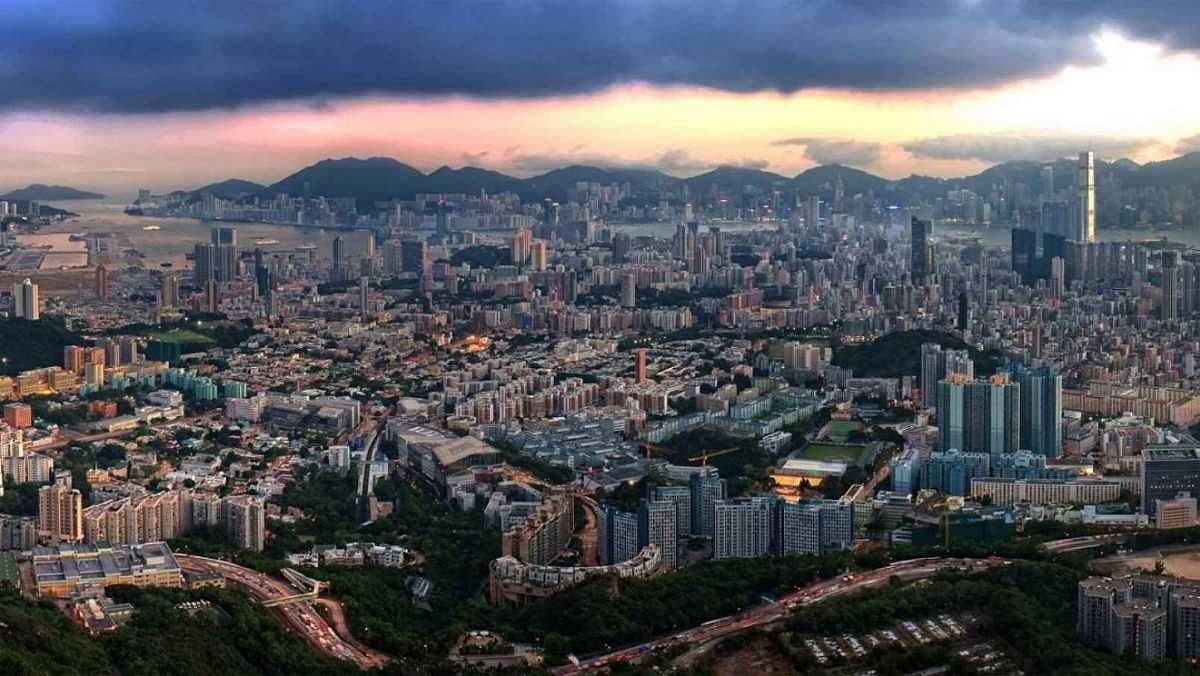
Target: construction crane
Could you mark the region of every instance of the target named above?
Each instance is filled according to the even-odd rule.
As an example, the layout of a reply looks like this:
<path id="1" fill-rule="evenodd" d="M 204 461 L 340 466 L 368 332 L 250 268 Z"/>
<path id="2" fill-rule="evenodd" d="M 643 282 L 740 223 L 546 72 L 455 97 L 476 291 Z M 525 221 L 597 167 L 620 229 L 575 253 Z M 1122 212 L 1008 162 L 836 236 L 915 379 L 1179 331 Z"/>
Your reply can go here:
<path id="1" fill-rule="evenodd" d="M 651 460 L 652 451 L 658 453 L 670 453 L 673 449 L 648 442 L 641 442 L 641 446 L 645 452 L 647 461 Z"/>
<path id="2" fill-rule="evenodd" d="M 700 455 L 688 458 L 689 462 L 701 461 L 701 467 L 707 467 L 709 458 L 714 458 L 740 450 L 738 447 L 734 447 L 715 451 L 705 451 Z"/>

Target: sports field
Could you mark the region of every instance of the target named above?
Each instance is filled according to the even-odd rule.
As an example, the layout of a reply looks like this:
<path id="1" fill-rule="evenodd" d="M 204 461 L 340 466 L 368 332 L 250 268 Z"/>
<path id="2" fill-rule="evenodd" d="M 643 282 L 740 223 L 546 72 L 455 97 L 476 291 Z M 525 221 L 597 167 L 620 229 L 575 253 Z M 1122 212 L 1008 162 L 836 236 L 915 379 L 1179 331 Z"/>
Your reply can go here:
<path id="1" fill-rule="evenodd" d="M 844 459 L 850 464 L 857 464 L 864 449 L 863 445 L 839 445 L 816 442 L 808 444 L 800 453 L 800 457 L 808 460 L 827 461 L 837 459 Z"/>

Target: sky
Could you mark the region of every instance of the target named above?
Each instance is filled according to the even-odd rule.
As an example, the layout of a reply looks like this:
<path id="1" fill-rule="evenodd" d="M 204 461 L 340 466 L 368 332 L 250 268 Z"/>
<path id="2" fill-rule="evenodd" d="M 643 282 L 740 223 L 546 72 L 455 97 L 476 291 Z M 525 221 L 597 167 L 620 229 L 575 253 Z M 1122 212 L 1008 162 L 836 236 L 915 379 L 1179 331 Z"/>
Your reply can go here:
<path id="1" fill-rule="evenodd" d="M 818 164 L 838 162 L 896 179 L 913 173 L 956 177 L 1011 159 L 1049 160 L 1092 148 L 1100 158 L 1153 161 L 1200 147 L 1200 2 L 1173 0 L 660 0 L 338 0 L 199 0 L 185 4 L 126 0 L 4 0 L 5 39 L 0 40 L 0 190 L 40 181 L 116 193 L 193 187 L 232 176 L 269 183 L 324 157 L 391 156 L 424 170 L 470 164 L 525 177 L 568 164 L 648 167 L 685 177 L 728 163 L 791 175 Z"/>

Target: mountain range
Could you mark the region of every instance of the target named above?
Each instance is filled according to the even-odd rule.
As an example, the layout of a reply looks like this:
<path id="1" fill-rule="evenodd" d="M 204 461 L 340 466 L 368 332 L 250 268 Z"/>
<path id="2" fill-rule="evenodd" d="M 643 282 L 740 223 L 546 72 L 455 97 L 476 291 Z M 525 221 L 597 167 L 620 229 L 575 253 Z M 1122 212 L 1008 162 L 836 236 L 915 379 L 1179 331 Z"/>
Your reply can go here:
<path id="1" fill-rule="evenodd" d="M 655 200 L 661 189 L 677 190 L 685 185 L 693 201 L 704 202 L 720 196 L 735 198 L 749 188 L 762 193 L 778 190 L 803 196 L 818 195 L 829 200 L 840 178 L 846 196 L 868 192 L 899 205 L 915 197 L 928 199 L 962 187 L 982 195 L 1022 182 L 1035 194 L 1040 190 L 1043 167 L 1053 166 L 1055 187 L 1062 191 L 1073 184 L 1076 171 L 1075 159 L 1061 159 L 1053 162 L 1013 161 L 995 165 L 977 174 L 955 178 L 939 178 L 915 175 L 897 180 L 887 179 L 855 168 L 834 164 L 817 166 L 791 177 L 759 169 L 725 166 L 688 178 L 677 178 L 653 169 L 613 168 L 573 165 L 528 178 L 513 177 L 496 171 L 472 167 L 453 169 L 444 166 L 428 174 L 389 157 L 324 159 L 268 186 L 235 178 L 188 192 L 197 198 L 206 191 L 227 199 L 254 196 L 269 197 L 281 192 L 288 194 L 355 198 L 361 207 L 395 199 L 412 200 L 416 194 L 464 193 L 468 194 L 514 192 L 525 201 L 564 200 L 577 182 L 629 183 L 634 196 Z M 1096 179 L 1098 186 L 1114 180 L 1123 188 L 1168 188 L 1176 186 L 1200 187 L 1200 153 L 1191 153 L 1172 159 L 1140 165 L 1128 159 L 1096 163 Z"/>
<path id="2" fill-rule="evenodd" d="M 47 185 L 35 183 L 24 188 L 11 191 L 0 195 L 0 200 L 13 201 L 63 201 L 89 199 L 103 199 L 105 195 L 98 193 L 84 191 L 69 187 L 56 185 Z"/>

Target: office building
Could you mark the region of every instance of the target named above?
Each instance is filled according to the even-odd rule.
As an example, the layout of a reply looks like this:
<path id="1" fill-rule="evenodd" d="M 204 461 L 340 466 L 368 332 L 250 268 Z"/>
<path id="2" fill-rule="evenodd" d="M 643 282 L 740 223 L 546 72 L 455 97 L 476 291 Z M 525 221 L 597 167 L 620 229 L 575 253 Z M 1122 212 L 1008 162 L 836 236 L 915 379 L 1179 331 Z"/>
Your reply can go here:
<path id="1" fill-rule="evenodd" d="M 1161 502 L 1172 500 L 1181 494 L 1200 495 L 1200 460 L 1196 448 L 1189 446 L 1170 447 L 1166 446 L 1156 446 L 1143 449 L 1142 456 L 1140 482 L 1141 505 L 1142 511 L 1152 517 L 1156 515 L 1157 505 Z"/>
<path id="2" fill-rule="evenodd" d="M 932 222 L 912 217 L 911 224 L 911 254 L 910 265 L 911 279 L 915 285 L 923 284 L 931 271 L 933 258 L 932 246 L 929 240 L 932 233 Z"/>
<path id="3" fill-rule="evenodd" d="M 345 246 L 344 241 L 341 236 L 335 236 L 332 242 L 332 261 L 331 280 L 336 281 L 342 281 L 345 277 Z"/>
<path id="4" fill-rule="evenodd" d="M 1079 158 L 1078 177 L 1077 218 L 1072 236 L 1068 238 L 1074 241 L 1088 243 L 1095 242 L 1095 193 L 1094 156 L 1091 151 L 1080 153 Z"/>
<path id="5" fill-rule="evenodd" d="M 21 319 L 35 321 L 40 319 L 40 301 L 39 286 L 26 277 L 21 283 L 13 285 L 12 295 L 14 299 L 15 317 Z"/>
<path id="6" fill-rule="evenodd" d="M 1162 295 L 1161 299 L 1160 318 L 1165 321 L 1177 319 L 1179 302 L 1178 287 L 1178 254 L 1173 251 L 1164 251 L 1161 255 L 1161 287 Z"/>

